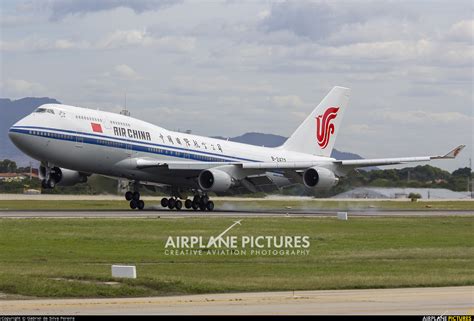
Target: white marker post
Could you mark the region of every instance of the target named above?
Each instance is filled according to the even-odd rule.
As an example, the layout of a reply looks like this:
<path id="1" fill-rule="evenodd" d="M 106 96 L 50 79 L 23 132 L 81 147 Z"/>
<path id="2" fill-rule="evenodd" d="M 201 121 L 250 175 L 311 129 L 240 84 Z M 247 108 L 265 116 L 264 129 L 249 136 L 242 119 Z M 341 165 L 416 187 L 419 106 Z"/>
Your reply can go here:
<path id="1" fill-rule="evenodd" d="M 112 277 L 123 278 L 131 278 L 136 279 L 136 267 L 134 266 L 116 265 L 112 265 Z"/>
<path id="2" fill-rule="evenodd" d="M 340 220 L 348 220 L 348 216 L 347 212 L 337 212 L 337 218 Z"/>

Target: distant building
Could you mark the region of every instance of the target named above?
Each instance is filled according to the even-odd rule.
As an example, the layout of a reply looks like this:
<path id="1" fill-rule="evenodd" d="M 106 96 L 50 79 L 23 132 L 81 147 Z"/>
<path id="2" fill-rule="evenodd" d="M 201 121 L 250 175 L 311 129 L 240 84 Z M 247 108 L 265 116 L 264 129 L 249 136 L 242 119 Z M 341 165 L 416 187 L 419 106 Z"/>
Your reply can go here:
<path id="1" fill-rule="evenodd" d="M 30 173 L 0 173 L 0 181 L 3 182 L 19 182 L 29 178 L 30 177 Z M 38 176 L 38 172 L 34 170 L 33 170 L 31 174 L 32 178 L 37 178 Z"/>
<path id="2" fill-rule="evenodd" d="M 0 173 L 0 181 L 5 182 L 14 182 L 14 181 L 18 182 L 23 180 L 27 177 L 23 174 L 15 173 Z"/>
<path id="3" fill-rule="evenodd" d="M 471 197 L 465 192 L 457 192 L 446 189 L 430 188 L 393 188 L 371 187 L 360 187 L 334 196 L 331 198 L 338 199 L 401 199 L 408 198 L 409 193 L 416 193 L 421 195 L 423 199 L 467 199 Z"/>

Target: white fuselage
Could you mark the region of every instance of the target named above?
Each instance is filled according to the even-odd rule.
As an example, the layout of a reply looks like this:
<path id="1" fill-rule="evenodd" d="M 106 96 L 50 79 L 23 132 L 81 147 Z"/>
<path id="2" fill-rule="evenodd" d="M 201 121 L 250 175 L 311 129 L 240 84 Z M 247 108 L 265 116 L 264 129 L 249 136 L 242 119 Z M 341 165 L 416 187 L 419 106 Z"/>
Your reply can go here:
<path id="1" fill-rule="evenodd" d="M 329 158 L 289 151 L 278 148 L 267 148 L 167 130 L 158 126 L 124 115 L 90 109 L 57 104 L 41 105 L 47 112 L 35 112 L 22 119 L 10 128 L 9 136 L 17 147 L 30 156 L 42 162 L 76 171 L 172 185 L 177 184 L 189 185 L 189 181 L 182 177 L 169 176 L 165 171 L 157 169 L 140 170 L 131 165 L 134 159 L 149 159 L 167 161 L 218 162 L 258 162 L 331 161 Z"/>

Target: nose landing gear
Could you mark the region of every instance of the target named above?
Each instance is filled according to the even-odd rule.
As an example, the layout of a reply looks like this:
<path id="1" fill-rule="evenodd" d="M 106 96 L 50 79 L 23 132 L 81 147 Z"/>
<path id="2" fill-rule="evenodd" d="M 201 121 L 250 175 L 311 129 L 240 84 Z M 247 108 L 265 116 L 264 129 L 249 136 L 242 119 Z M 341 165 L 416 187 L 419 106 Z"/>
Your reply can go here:
<path id="1" fill-rule="evenodd" d="M 41 182 L 41 187 L 44 189 L 52 189 L 56 186 L 57 180 L 55 179 L 58 179 L 57 175 L 49 164 L 44 165 L 46 166 L 42 166 L 43 173 L 44 177 Z"/>
<path id="2" fill-rule="evenodd" d="M 43 179 L 41 182 L 41 187 L 44 189 L 54 189 L 54 188 L 56 185 L 56 183 L 54 179 Z"/>

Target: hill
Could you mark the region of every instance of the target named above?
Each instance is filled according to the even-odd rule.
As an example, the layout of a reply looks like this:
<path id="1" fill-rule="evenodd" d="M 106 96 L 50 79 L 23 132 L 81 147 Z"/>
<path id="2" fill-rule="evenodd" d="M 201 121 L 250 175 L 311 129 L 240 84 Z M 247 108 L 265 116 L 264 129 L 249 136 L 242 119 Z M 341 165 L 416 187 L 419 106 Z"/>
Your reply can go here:
<path id="1" fill-rule="evenodd" d="M 229 138 L 230 141 L 244 143 L 259 146 L 272 147 L 276 147 L 282 145 L 288 138 L 283 136 L 278 135 L 261 133 L 254 132 L 250 132 L 239 136 Z M 331 157 L 338 159 L 363 159 L 360 155 L 348 152 L 340 151 L 336 149 L 333 149 Z M 215 138 L 226 140 L 228 139 L 221 136 L 214 136 Z"/>

